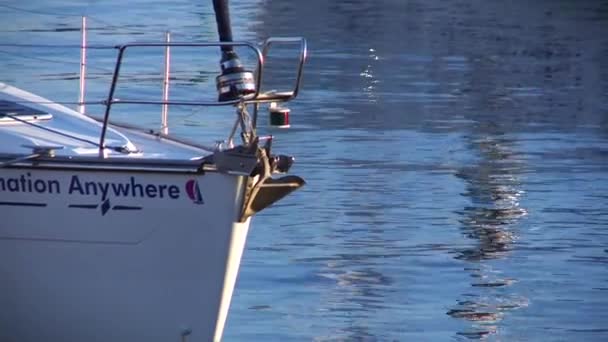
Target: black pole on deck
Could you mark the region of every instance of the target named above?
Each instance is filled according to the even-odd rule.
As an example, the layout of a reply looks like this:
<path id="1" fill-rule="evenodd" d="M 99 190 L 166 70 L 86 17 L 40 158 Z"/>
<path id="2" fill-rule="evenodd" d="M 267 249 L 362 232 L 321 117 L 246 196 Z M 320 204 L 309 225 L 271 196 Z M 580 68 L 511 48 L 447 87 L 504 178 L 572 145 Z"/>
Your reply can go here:
<path id="1" fill-rule="evenodd" d="M 232 46 L 230 45 L 221 46 L 222 56 L 220 63 L 221 67 L 221 73 L 216 79 L 216 84 L 219 96 L 217 100 L 224 101 L 235 100 L 245 95 L 255 93 L 255 85 L 253 73 L 245 70 Z M 213 0 L 213 3 L 220 42 L 233 42 L 228 0 Z"/>
<path id="2" fill-rule="evenodd" d="M 229 42 L 233 41 L 232 34 L 229 9 L 228 0 L 213 0 L 213 3 L 220 42 Z M 231 46 L 223 46 L 221 50 L 225 53 L 234 52 L 233 47 Z"/>

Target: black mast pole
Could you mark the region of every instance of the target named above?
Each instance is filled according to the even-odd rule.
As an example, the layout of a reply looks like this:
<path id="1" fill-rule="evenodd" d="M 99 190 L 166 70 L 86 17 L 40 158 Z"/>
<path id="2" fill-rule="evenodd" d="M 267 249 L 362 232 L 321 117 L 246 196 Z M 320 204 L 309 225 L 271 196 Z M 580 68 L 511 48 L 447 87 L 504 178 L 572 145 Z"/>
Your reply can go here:
<path id="1" fill-rule="evenodd" d="M 220 42 L 233 42 L 232 34 L 230 18 L 228 0 L 213 0 L 213 3 Z M 233 47 L 231 46 L 224 46 L 221 48 L 224 53 L 234 52 Z"/>
<path id="2" fill-rule="evenodd" d="M 255 93 L 255 83 L 253 73 L 245 70 L 232 46 L 228 45 L 221 46 L 222 56 L 220 63 L 221 67 L 221 73 L 216 79 L 217 88 L 219 95 L 218 97 L 219 101 L 225 101 L 234 100 L 248 94 Z M 233 42 L 228 3 L 228 0 L 213 0 L 213 4 L 216 18 L 220 42 Z"/>

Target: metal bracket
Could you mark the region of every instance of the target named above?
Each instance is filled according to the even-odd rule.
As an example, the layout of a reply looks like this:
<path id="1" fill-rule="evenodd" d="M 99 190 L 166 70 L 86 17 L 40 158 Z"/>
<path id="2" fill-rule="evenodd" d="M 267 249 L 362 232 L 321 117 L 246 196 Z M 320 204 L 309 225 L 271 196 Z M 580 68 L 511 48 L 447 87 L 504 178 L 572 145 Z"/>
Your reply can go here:
<path id="1" fill-rule="evenodd" d="M 241 147 L 237 147 L 229 150 L 215 152 L 213 156 L 213 161 L 219 171 L 222 172 L 247 176 L 251 175 L 258 164 L 258 157 Z"/>

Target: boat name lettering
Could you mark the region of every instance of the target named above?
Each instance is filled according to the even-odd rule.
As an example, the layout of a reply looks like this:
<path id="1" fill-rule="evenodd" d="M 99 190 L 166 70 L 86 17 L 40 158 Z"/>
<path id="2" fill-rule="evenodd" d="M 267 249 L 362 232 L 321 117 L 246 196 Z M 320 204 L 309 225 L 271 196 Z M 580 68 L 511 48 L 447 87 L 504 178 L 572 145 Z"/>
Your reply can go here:
<path id="1" fill-rule="evenodd" d="M 22 174 L 18 177 L 0 177 L 0 192 L 40 193 L 58 194 L 61 193 L 60 188 L 60 182 L 57 180 L 53 180 L 33 179 L 30 172 Z"/>
<path id="2" fill-rule="evenodd" d="M 95 196 L 99 196 L 104 199 L 110 197 L 161 198 L 178 199 L 181 197 L 181 191 L 179 186 L 168 184 L 140 183 L 133 176 L 128 181 L 122 182 L 94 181 L 83 180 L 77 175 L 72 175 L 67 190 L 67 194 L 74 195 Z M 35 179 L 30 172 L 13 177 L 0 177 L 0 192 L 36 193 L 45 194 L 60 194 L 65 190 L 62 186 L 62 181 L 55 179 Z"/>
<path id="3" fill-rule="evenodd" d="M 130 177 L 130 181 L 118 183 L 110 182 L 88 181 L 81 181 L 77 175 L 73 175 L 71 179 L 68 191 L 69 194 L 89 195 L 100 196 L 105 199 L 110 195 L 117 197 L 130 197 L 153 198 L 163 198 L 167 197 L 173 199 L 177 199 L 181 196 L 179 187 L 175 185 L 159 184 L 146 184 L 138 183 L 134 177 Z"/>

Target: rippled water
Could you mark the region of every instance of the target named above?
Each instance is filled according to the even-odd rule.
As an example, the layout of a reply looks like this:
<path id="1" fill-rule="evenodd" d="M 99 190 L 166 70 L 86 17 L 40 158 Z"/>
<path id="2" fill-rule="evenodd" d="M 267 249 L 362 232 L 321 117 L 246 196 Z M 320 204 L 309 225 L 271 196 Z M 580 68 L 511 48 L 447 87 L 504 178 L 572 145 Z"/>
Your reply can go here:
<path id="1" fill-rule="evenodd" d="M 508 341 L 608 341 L 608 54 L 608 4 L 604 1 L 490 1 L 311 0 L 307 1 L 233 1 L 233 17 L 239 39 L 262 39 L 272 35 L 308 37 L 311 52 L 301 96 L 292 105 L 292 130 L 271 132 L 278 138 L 274 149 L 292 153 L 298 158 L 292 171 L 308 179 L 307 187 L 255 219 L 225 335 L 226 341 L 435 341 L 481 339 Z M 46 1 L 0 4 L 1 42 L 77 44 L 79 14 L 91 15 L 92 35 L 100 44 L 133 39 L 159 39 L 169 27 L 178 38 L 215 39 L 211 5 L 201 0 L 106 2 Z M 1 48 L 2 80 L 65 101 L 76 101 L 78 51 Z M 176 130 L 195 137 L 200 127 L 215 129 L 201 113 L 176 113 Z M 112 64 L 111 53 L 98 51 L 99 69 L 92 73 L 91 95 L 103 94 Z M 201 78 L 182 80 L 185 85 L 213 89 L 213 74 L 201 74 Z M 147 80 L 133 80 L 145 86 Z"/>

